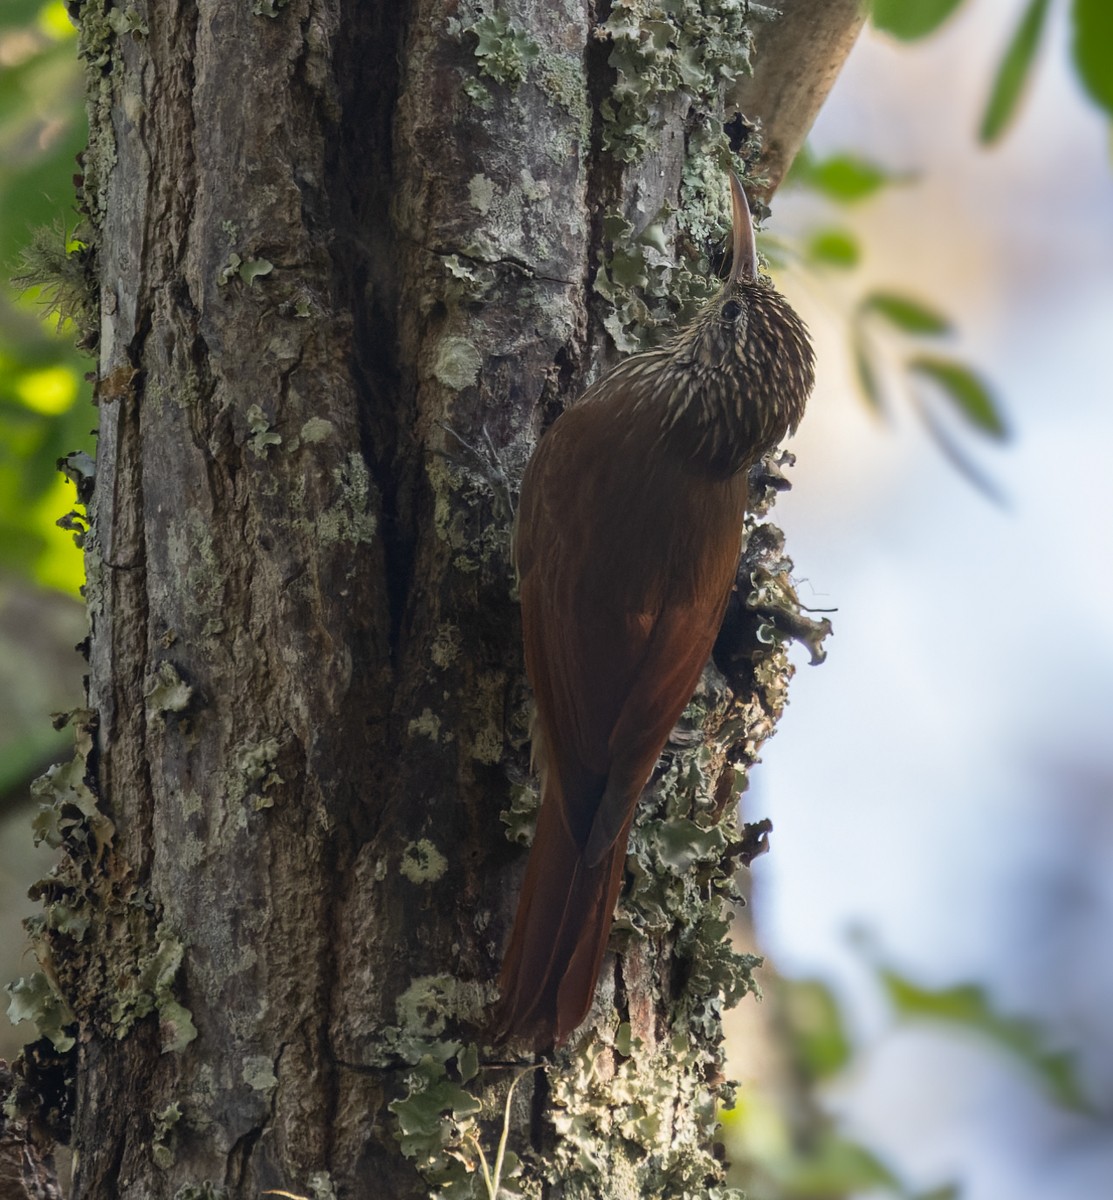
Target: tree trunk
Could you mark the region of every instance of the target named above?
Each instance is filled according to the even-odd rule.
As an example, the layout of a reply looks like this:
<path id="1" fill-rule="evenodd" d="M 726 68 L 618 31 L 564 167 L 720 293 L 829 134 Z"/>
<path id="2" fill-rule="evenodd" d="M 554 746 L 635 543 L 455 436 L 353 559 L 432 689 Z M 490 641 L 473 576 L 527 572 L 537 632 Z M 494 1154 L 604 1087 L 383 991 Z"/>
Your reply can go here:
<path id="1" fill-rule="evenodd" d="M 698 1196 L 722 1184 L 712 1136 L 723 1087 L 719 1009 L 751 988 L 752 960 L 731 953 L 726 939 L 739 839 L 733 798 L 779 714 L 791 669 L 779 640 L 757 654 L 738 699 L 711 670 L 640 811 L 613 944 L 590 1021 L 563 1052 L 529 1070 L 484 1043 L 481 1024 L 515 901 L 536 794 L 528 763 L 529 710 L 508 546 L 513 488 L 538 433 L 614 353 L 656 340 L 707 293 L 710 255 L 726 220 L 726 92 L 749 63 L 750 21 L 740 4 L 588 4 L 371 3 L 366 0 L 202 0 L 107 8 L 104 0 L 75 1 L 90 80 L 90 137 L 82 185 L 96 295 L 100 432 L 86 546 L 90 621 L 88 707 L 73 715 L 79 755 L 39 787 L 55 804 L 42 833 L 65 851 L 55 875 L 40 885 L 46 909 L 36 946 L 51 988 L 32 1002 L 58 1053 L 24 1066 L 23 1098 L 37 1094 L 55 1129 L 71 1120 L 58 1076 L 75 1072 L 73 1198 L 253 1197 L 268 1189 L 312 1197 L 483 1195 L 507 1121 L 503 1179 L 528 1196 Z M 776 586 L 788 578 L 775 535 L 751 539 L 751 565 Z"/>

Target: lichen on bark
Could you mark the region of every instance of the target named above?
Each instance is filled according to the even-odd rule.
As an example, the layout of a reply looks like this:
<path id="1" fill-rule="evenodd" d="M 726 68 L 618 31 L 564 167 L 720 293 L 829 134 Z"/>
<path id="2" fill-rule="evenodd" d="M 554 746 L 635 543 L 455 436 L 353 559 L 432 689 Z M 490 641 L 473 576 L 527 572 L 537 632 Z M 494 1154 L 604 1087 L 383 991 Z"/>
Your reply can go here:
<path id="1" fill-rule="evenodd" d="M 81 183 L 89 240 L 82 268 L 96 278 L 100 433 L 87 532 L 90 682 L 75 765 L 54 775 L 40 831 L 68 855 L 42 892 L 43 977 L 26 991 L 29 1007 L 62 992 L 48 1027 L 78 1058 L 76 1199 L 248 1197 L 269 1190 L 325 1197 L 484 1195 L 483 1167 L 506 1135 L 505 1177 L 525 1195 L 726 1196 L 713 1147 L 716 1097 L 724 1095 L 719 1009 L 753 988 L 752 961 L 727 945 L 738 787 L 779 714 L 790 669 L 781 644 L 765 642 L 740 699 L 710 670 L 639 814 L 610 958 L 591 1019 L 566 1049 L 541 1065 L 500 1062 L 481 1034 L 536 803 L 509 536 L 515 484 L 539 432 L 620 351 L 659 337 L 713 288 L 710 244 L 725 225 L 725 92 L 749 64 L 745 4 L 615 2 L 599 26 L 587 1 L 457 5 L 449 23 L 436 0 L 393 6 L 346 0 L 118 7 L 91 0 L 77 6 L 91 129 Z"/>

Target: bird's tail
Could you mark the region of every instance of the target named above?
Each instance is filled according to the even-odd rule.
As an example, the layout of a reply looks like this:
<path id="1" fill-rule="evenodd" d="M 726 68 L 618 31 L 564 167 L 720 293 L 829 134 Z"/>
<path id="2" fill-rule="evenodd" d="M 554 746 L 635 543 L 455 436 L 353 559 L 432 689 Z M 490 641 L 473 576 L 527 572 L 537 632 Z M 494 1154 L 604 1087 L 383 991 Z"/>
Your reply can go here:
<path id="1" fill-rule="evenodd" d="M 627 829 L 592 866 L 563 821 L 555 795 L 542 802 L 513 929 L 499 978 L 500 998 L 494 1013 L 493 1032 L 498 1041 L 521 1037 L 539 1049 L 563 1043 L 585 1018 L 591 1006 L 612 923 L 613 912 L 623 876 Z"/>

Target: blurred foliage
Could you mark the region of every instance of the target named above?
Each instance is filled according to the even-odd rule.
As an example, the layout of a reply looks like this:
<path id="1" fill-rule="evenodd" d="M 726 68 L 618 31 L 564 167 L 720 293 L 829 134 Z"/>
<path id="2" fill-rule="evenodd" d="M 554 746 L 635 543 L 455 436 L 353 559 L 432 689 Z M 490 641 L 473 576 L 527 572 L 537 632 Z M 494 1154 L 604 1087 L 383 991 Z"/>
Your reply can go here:
<path id="1" fill-rule="evenodd" d="M 985 144 L 991 144 L 1002 136 L 1015 114 L 1034 61 L 1050 0 L 1031 0 L 1007 48 L 994 79 L 979 133 L 980 140 Z"/>
<path id="2" fill-rule="evenodd" d="M 0 571 L 75 595 L 83 579 L 83 565 L 72 534 L 57 527 L 56 520 L 73 507 L 73 489 L 56 471 L 56 460 L 77 448 L 92 452 L 94 415 L 84 374 L 89 364 L 74 347 L 67 320 L 44 320 L 42 286 L 32 287 L 21 296 L 8 280 L 18 272 L 45 221 L 52 227 L 60 260 L 66 260 L 67 229 L 76 223 L 73 202 L 76 159 L 86 140 L 81 71 L 76 59 L 73 28 L 62 3 L 37 0 L 5 0 L 0 10 Z"/>
<path id="3" fill-rule="evenodd" d="M 992 388 L 971 365 L 954 356 L 939 353 L 937 343 L 953 334 L 952 322 L 911 295 L 890 291 L 863 296 L 850 309 L 849 332 L 856 377 L 865 400 L 879 415 L 888 411 L 891 394 L 903 392 L 942 451 L 967 479 L 992 499 L 1002 499 L 994 483 L 971 458 L 963 445 L 963 431 L 998 441 L 1008 437 L 1008 427 Z M 1015 120 L 1045 37 L 1051 0 L 1027 0 L 993 75 L 977 135 L 985 146 L 999 141 Z M 1113 116 L 1113 0 L 1062 0 L 1069 6 L 1072 25 L 1071 64 L 1083 90 L 1109 116 Z M 820 161 L 806 146 L 791 169 L 786 184 L 811 191 L 836 206 L 856 205 L 888 187 L 911 179 L 852 155 L 836 155 Z M 774 265 L 794 257 L 807 267 L 845 271 L 857 267 L 862 255 L 856 234 L 845 228 L 824 225 L 794 248 L 768 238 L 763 245 Z M 875 28 L 908 43 L 936 32 L 965 0 L 872 0 L 871 17 Z M 943 414 L 952 413 L 961 418 L 956 433 Z"/>
<path id="4" fill-rule="evenodd" d="M 88 364 L 74 348 L 65 288 L 67 265 L 83 248 L 74 236 L 73 177 L 86 134 L 73 29 L 60 0 L 5 0 L 0 10 L 0 571 L 74 594 L 82 581 L 82 563 L 71 534 L 56 524 L 73 503 L 70 485 L 56 472 L 55 462 L 75 450 L 93 451 L 91 395 L 83 377 Z M 900 364 L 905 386 L 931 388 L 976 431 L 996 439 L 1006 428 L 989 388 L 966 363 L 927 349 L 954 332 L 947 317 L 902 291 L 884 290 L 861 296 L 850 316 L 852 348 L 864 397 L 879 412 L 886 408 L 889 375 L 876 350 L 878 337 L 909 346 Z M 725 1135 L 740 1153 L 758 1162 L 784 1200 L 824 1197 L 871 1189 L 906 1198 L 914 1195 L 878 1157 L 822 1123 L 806 1147 L 794 1146 L 785 1115 L 747 1094 L 737 1108 L 724 1115 Z M 1048 1049 L 1041 1031 L 1030 1022 L 1000 1015 L 977 986 L 928 989 L 881 965 L 876 974 L 895 1016 L 904 1021 L 933 1022 L 967 1033 L 1011 1057 L 1061 1106 L 1077 1110 L 1086 1104 L 1069 1057 Z M 834 995 L 817 981 L 788 984 L 784 1003 L 795 1070 L 813 1088 L 854 1068 L 856 1053 Z M 978 136 L 989 145 L 1004 135 L 1015 118 L 1045 37 L 1050 0 L 1027 0 L 992 78 Z M 789 181 L 840 207 L 857 204 L 912 178 L 850 153 L 819 159 L 806 150 L 793 166 Z M 1113 115 L 1113 4 L 1108 0 L 1061 0 L 1071 6 L 1073 67 L 1085 92 L 1105 112 Z M 930 35 L 958 10 L 964 0 L 873 0 L 873 23 L 878 28 L 906 42 Z M 844 272 L 858 264 L 862 249 L 852 231 L 826 224 L 795 248 L 762 239 L 769 258 L 793 255 L 815 266 Z M 918 1200 L 945 1200 L 956 1193 L 948 1184 Z M 19 275 L 33 284 L 22 296 L 6 281 Z M 30 764 L 12 759 L 9 774 L 17 777 Z"/>
<path id="5" fill-rule="evenodd" d="M 934 32 L 961 4 L 963 0 L 872 0 L 872 20 L 875 27 L 904 41 L 916 40 Z"/>
<path id="6" fill-rule="evenodd" d="M 756 1200 L 822 1200 L 864 1192 L 910 1200 L 951 1200 L 960 1193 L 950 1182 L 925 1192 L 915 1190 L 871 1150 L 842 1135 L 815 1100 L 823 1088 L 853 1074 L 862 1064 L 862 1050 L 855 1047 L 836 996 L 824 983 L 814 979 L 791 980 L 776 979 L 771 1001 L 777 1008 L 797 1100 L 787 1106 L 753 1088 L 741 1093 L 735 1107 L 722 1113 L 723 1138 L 748 1194 Z M 997 1012 L 983 989 L 967 984 L 935 989 L 915 982 L 881 961 L 872 963 L 873 976 L 888 1004 L 894 1030 L 914 1024 L 937 1024 L 964 1035 L 1013 1063 L 1058 1109 L 1091 1114 L 1093 1108 L 1080 1084 L 1072 1055 L 1048 1048 L 1048 1036 L 1036 1022 Z"/>
<path id="7" fill-rule="evenodd" d="M 1004 1053 L 1027 1072 L 1057 1106 L 1076 1112 L 1093 1112 L 1093 1106 L 1081 1087 L 1073 1058 L 1069 1053 L 1048 1049 L 1046 1033 L 1034 1022 L 1023 1018 L 1007 1016 L 995 1010 L 985 991 L 977 985 L 961 984 L 945 988 L 933 989 L 917 984 L 888 967 L 878 968 L 878 976 L 895 1015 L 906 1021 L 922 1021 L 942 1024 L 972 1035 Z"/>
<path id="8" fill-rule="evenodd" d="M 956 357 L 940 354 L 937 345 L 955 333 L 951 320 L 917 298 L 896 290 L 873 291 L 840 308 L 847 312 L 850 347 L 859 387 L 869 407 L 880 415 L 887 413 L 892 393 L 904 393 L 939 447 L 968 480 L 993 499 L 1000 499 L 994 485 L 969 458 L 956 437 L 931 405 L 939 397 L 949 411 L 958 415 L 965 429 L 998 441 L 1007 437 L 1007 426 L 992 390 L 973 367 Z M 913 174 L 890 172 L 880 165 L 850 154 L 838 154 L 821 160 L 806 146 L 795 162 L 786 180 L 787 186 L 807 190 L 837 209 L 864 203 L 888 187 L 913 182 Z M 847 227 L 824 225 L 797 243 L 790 244 L 765 236 L 760 245 L 774 266 L 792 259 L 813 270 L 849 271 L 859 265 L 863 251 L 857 234 Z"/>
<path id="9" fill-rule="evenodd" d="M 1050 0 L 1028 0 L 993 77 L 989 96 L 978 133 L 983 144 L 992 144 L 1005 133 L 1017 112 L 1043 37 Z M 1072 67 L 1088 97 L 1109 116 L 1113 116 L 1113 4 L 1108 0 L 1068 0 L 1072 27 L 1071 54 Z M 872 0 L 871 14 L 874 27 L 903 41 L 914 41 L 935 32 L 960 6 L 964 0 Z"/>

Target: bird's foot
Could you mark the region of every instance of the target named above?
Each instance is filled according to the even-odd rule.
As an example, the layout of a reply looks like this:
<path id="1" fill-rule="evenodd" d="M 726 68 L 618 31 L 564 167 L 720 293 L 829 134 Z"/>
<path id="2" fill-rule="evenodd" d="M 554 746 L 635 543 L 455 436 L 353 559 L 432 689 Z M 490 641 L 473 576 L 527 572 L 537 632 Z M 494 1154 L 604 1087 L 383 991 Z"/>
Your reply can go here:
<path id="1" fill-rule="evenodd" d="M 817 620 L 808 615 L 809 610 L 801 604 L 792 581 L 793 564 L 784 552 L 784 536 L 775 526 L 763 524 L 753 527 L 739 565 L 736 582 L 713 653 L 714 661 L 737 695 L 746 691 L 753 681 L 754 664 L 773 645 L 789 640 L 799 641 L 808 648 L 813 665 L 825 659 L 824 639 L 832 633 L 832 623 L 825 617 Z"/>
<path id="2" fill-rule="evenodd" d="M 746 607 L 763 621 L 756 630 L 757 640 L 764 644 L 787 638 L 798 642 L 808 648 L 812 666 L 823 662 L 827 655 L 822 641 L 833 632 L 831 621 L 825 617 L 818 620 L 806 616 L 787 571 L 775 575 L 760 570 L 752 577 L 753 589 L 746 599 Z"/>
<path id="3" fill-rule="evenodd" d="M 748 474 L 749 496 L 749 511 L 758 516 L 765 516 L 774 503 L 778 494 L 791 489 L 792 485 L 784 470 L 795 465 L 795 455 L 788 451 L 774 450 L 766 455 L 751 467 Z"/>

